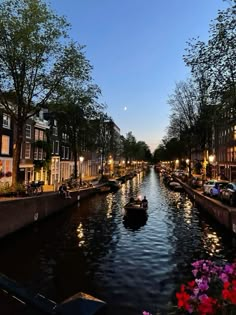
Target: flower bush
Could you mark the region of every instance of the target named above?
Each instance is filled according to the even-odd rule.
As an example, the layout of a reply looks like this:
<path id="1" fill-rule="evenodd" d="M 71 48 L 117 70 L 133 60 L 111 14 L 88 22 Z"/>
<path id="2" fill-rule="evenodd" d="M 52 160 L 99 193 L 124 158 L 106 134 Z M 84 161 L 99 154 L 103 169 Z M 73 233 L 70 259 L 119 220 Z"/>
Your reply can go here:
<path id="1" fill-rule="evenodd" d="M 186 284 L 182 284 L 179 292 L 176 293 L 176 297 L 178 302 L 178 309 L 182 311 L 181 314 L 204 315 L 236 315 L 236 263 L 220 265 L 208 260 L 200 260 L 192 263 L 193 268 L 192 272 L 194 276 L 194 279 Z"/>

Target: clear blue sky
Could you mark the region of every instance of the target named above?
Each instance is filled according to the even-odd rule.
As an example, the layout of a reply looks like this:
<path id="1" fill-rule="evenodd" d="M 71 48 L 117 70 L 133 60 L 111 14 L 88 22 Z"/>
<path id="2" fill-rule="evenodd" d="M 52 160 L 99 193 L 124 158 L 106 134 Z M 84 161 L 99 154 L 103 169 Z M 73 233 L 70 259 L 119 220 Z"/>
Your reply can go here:
<path id="1" fill-rule="evenodd" d="M 96 84 L 101 88 L 102 92 L 101 102 L 107 104 L 107 112 L 121 130 L 121 134 L 125 136 L 131 130 L 137 141 L 145 141 L 152 151 L 159 145 L 166 131 L 169 121 L 170 110 L 167 101 L 169 96 L 174 90 L 176 82 L 186 79 L 189 75 L 189 69 L 185 67 L 182 57 L 187 46 L 186 42 L 191 38 L 199 36 L 199 40 L 207 40 L 210 21 L 216 18 L 218 9 L 226 8 L 227 4 L 221 0 L 50 0 L 51 6 L 59 15 L 64 15 L 72 26 L 70 36 L 79 43 L 86 46 L 85 54 L 94 68 L 92 75 Z"/>

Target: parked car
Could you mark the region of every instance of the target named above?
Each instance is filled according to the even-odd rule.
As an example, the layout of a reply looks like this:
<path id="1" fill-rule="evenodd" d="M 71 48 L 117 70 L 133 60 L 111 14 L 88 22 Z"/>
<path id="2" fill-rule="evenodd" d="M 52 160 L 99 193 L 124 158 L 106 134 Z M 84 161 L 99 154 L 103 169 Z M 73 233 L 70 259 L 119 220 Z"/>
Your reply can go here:
<path id="1" fill-rule="evenodd" d="M 221 190 L 220 194 L 220 198 L 222 202 L 227 202 L 232 206 L 236 204 L 236 185 L 235 181 L 234 183 L 230 182 L 232 183 L 228 183 L 225 188 Z"/>
<path id="2" fill-rule="evenodd" d="M 203 182 L 202 178 L 197 176 L 193 176 L 191 180 L 191 186 L 194 188 L 201 188 L 203 184 Z"/>
<path id="3" fill-rule="evenodd" d="M 206 181 L 203 185 L 203 194 L 209 195 L 210 194 L 210 190 L 213 186 L 214 187 L 216 180 L 210 180 Z"/>
<path id="4" fill-rule="evenodd" d="M 210 189 L 210 196 L 213 197 L 220 197 L 220 194 L 222 190 L 226 187 L 229 182 L 230 181 L 217 181 L 214 186 Z"/>
<path id="5" fill-rule="evenodd" d="M 208 181 L 204 183 L 203 188 L 203 193 L 207 195 L 213 196 L 217 196 L 219 192 L 220 187 L 221 189 L 225 187 L 229 182 L 230 181 L 218 180 L 208 180 Z"/>

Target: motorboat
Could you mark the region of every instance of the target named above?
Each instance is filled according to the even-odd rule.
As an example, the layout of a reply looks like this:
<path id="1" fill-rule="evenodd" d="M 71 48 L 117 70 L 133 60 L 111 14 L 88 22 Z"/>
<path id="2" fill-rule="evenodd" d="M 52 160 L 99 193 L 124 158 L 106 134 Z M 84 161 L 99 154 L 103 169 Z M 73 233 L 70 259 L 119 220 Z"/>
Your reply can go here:
<path id="1" fill-rule="evenodd" d="M 142 200 L 138 198 L 138 199 L 131 198 L 131 199 L 124 207 L 126 214 L 146 214 L 147 212 L 148 206 L 148 202 L 145 196 L 143 200 Z"/>

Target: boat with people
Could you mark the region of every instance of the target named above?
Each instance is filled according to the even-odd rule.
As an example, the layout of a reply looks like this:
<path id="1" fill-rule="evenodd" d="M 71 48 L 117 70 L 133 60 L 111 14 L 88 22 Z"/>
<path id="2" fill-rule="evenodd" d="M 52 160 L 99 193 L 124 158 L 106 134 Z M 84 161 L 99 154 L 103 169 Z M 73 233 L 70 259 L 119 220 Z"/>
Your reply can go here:
<path id="1" fill-rule="evenodd" d="M 124 206 L 124 208 L 126 212 L 126 214 L 145 214 L 147 213 L 148 205 L 148 200 L 147 200 L 145 195 L 143 199 L 142 199 L 139 197 L 136 199 L 132 197 L 131 197 L 129 202 Z"/>

